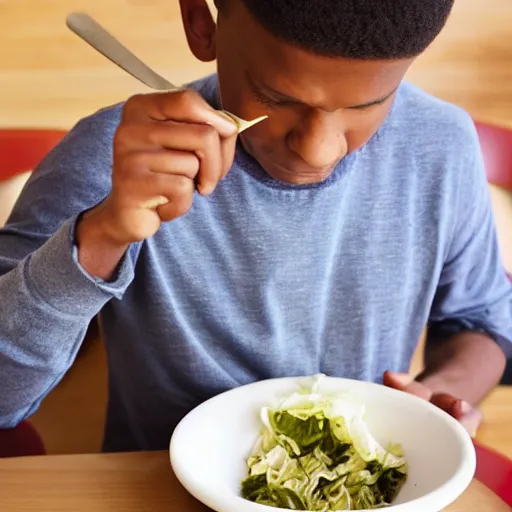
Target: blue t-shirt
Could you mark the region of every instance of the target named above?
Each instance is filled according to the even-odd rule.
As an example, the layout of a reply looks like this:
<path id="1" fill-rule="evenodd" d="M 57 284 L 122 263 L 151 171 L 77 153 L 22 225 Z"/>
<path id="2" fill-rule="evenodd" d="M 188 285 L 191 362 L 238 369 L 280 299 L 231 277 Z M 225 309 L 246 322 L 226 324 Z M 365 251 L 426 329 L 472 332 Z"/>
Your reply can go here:
<path id="1" fill-rule="evenodd" d="M 9 427 L 31 414 L 72 365 L 89 322 L 99 311 L 108 355 L 110 390 L 104 450 L 165 449 L 176 423 L 196 405 L 222 391 L 263 378 L 320 373 L 379 382 L 385 370 L 406 372 L 422 330 L 428 323 L 439 333 L 468 329 L 485 330 L 505 349 L 512 339 L 512 290 L 501 263 L 477 135 L 471 119 L 464 111 L 403 83 L 385 123 L 365 146 L 344 158 L 325 182 L 297 187 L 274 181 L 239 145 L 233 167 L 211 197 L 196 196 L 190 213 L 163 226 L 154 237 L 130 247 L 112 283 L 92 278 L 79 266 L 73 234 L 77 216 L 103 199 L 111 191 L 112 139 L 120 120 L 121 106 L 109 108 L 81 121 L 34 172 L 0 238 L 0 427 Z M 211 76 L 192 85 L 213 105 L 218 107 L 217 77 Z"/>

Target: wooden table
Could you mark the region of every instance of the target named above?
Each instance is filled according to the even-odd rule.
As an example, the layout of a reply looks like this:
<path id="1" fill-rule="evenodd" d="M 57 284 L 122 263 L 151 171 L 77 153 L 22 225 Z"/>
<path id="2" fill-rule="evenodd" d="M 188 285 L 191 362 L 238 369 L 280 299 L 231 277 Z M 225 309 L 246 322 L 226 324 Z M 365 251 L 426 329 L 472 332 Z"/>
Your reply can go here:
<path id="1" fill-rule="evenodd" d="M 476 439 L 481 443 L 488 446 L 512 459 L 512 430 L 511 426 L 512 418 L 512 386 L 499 386 L 482 402 L 482 411 L 484 416 L 482 424 L 478 432 Z"/>
<path id="2" fill-rule="evenodd" d="M 7 512 L 207 512 L 206 508 L 193 499 L 179 484 L 171 469 L 167 452 L 52 456 L 0 460 L 0 510 Z M 483 485 L 475 481 L 461 498 L 448 508 L 445 512 L 510 512 L 510 508 Z"/>

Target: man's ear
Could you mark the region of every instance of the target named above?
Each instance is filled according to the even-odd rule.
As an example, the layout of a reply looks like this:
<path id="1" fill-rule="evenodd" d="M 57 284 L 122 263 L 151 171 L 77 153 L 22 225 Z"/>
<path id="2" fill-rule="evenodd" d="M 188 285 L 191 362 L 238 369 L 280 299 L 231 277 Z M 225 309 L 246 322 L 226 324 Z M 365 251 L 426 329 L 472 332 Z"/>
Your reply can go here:
<path id="1" fill-rule="evenodd" d="M 207 0 L 180 0 L 180 4 L 183 23 L 189 47 L 196 58 L 204 62 L 209 62 L 215 60 L 216 56 L 216 25 L 206 1 Z"/>

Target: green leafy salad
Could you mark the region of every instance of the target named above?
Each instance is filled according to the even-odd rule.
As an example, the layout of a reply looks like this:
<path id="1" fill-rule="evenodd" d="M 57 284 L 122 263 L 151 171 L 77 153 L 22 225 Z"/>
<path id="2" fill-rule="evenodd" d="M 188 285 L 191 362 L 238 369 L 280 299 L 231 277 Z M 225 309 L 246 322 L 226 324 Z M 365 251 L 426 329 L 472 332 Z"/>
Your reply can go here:
<path id="1" fill-rule="evenodd" d="M 242 496 L 246 499 L 263 505 L 294 510 L 325 511 L 374 509 L 388 506 L 394 500 L 407 477 L 407 464 L 399 446 L 391 446 L 385 449 L 372 437 L 364 420 L 365 406 L 355 401 L 345 392 L 334 395 L 321 394 L 317 391 L 323 375 L 315 377 L 312 385 L 302 388 L 282 401 L 276 409 L 264 407 L 261 411 L 263 430 L 248 459 L 249 475 L 242 483 Z"/>

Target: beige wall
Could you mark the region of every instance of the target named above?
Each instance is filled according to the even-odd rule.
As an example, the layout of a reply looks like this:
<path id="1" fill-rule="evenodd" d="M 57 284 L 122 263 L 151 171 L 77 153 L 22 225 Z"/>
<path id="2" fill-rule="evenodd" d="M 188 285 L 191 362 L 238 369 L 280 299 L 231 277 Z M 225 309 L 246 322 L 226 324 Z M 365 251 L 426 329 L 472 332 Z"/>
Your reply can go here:
<path id="1" fill-rule="evenodd" d="M 178 84 L 203 75 L 213 70 L 213 65 L 196 63 L 187 48 L 182 30 L 177 0 L 1 0 L 0 8 L 0 125 L 48 125 L 67 128 L 78 118 L 102 106 L 121 100 L 135 92 L 145 90 L 134 79 L 125 75 L 71 34 L 65 26 L 65 15 L 72 10 L 86 10 L 96 17 L 153 66 Z M 456 0 L 456 8 L 446 29 L 427 54 L 417 62 L 410 74 L 410 79 L 434 94 L 463 106 L 475 117 L 512 126 L 512 2 L 508 0 Z"/>
<path id="2" fill-rule="evenodd" d="M 74 10 L 87 10 L 144 59 L 175 83 L 182 83 L 214 71 L 214 65 L 200 63 L 193 58 L 186 45 L 181 24 L 178 0 L 0 0 L 0 122 L 0 126 L 47 126 L 69 128 L 81 117 L 103 106 L 123 100 L 130 95 L 147 89 L 87 46 L 68 30 L 65 24 L 66 14 Z M 434 94 L 463 106 L 476 118 L 512 127 L 512 0 L 456 0 L 456 6 L 447 27 L 428 52 L 419 59 L 410 72 L 409 79 Z M 512 230 L 506 229 L 512 216 L 512 200 L 500 193 L 493 193 L 507 268 L 512 268 Z"/>

